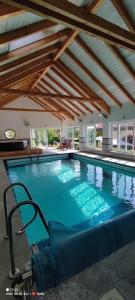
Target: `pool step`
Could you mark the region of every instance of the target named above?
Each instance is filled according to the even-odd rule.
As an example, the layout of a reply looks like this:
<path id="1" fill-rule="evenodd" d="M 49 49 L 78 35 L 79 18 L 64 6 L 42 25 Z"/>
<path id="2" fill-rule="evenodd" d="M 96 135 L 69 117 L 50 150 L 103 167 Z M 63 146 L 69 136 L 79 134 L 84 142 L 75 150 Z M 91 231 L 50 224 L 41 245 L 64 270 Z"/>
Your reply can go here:
<path id="1" fill-rule="evenodd" d="M 115 289 L 113 289 L 107 293 L 101 298 L 99 299 L 102 300 L 124 300 L 124 299 L 117 290 L 118 289 L 113 288 Z"/>

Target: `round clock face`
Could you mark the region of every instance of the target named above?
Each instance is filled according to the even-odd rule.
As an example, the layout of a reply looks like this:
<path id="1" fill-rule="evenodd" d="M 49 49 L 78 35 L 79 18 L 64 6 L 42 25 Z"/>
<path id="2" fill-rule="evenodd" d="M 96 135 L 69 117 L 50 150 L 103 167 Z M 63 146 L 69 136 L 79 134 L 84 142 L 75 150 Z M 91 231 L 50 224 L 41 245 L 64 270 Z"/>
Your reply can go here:
<path id="1" fill-rule="evenodd" d="M 16 132 L 12 129 L 7 129 L 4 134 L 6 135 L 4 136 L 8 139 L 14 139 L 16 135 Z"/>

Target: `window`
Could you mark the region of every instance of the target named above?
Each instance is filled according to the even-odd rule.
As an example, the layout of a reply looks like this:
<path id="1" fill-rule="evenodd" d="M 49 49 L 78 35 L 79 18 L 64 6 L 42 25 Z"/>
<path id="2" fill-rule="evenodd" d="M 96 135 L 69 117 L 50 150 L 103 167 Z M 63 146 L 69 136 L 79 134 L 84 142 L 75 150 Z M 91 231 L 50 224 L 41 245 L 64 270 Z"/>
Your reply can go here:
<path id="1" fill-rule="evenodd" d="M 112 150 L 130 154 L 135 154 L 135 121 L 125 121 L 127 122 L 123 122 L 115 123 L 111 124 L 112 144 Z"/>
<path id="2" fill-rule="evenodd" d="M 34 128 L 30 130 L 31 140 L 31 145 L 34 149 L 36 147 L 45 148 L 47 145 L 47 137 L 46 128 Z"/>
<path id="3" fill-rule="evenodd" d="M 4 134 L 7 139 L 14 139 L 16 135 L 16 132 L 12 129 L 7 129 Z"/>
<path id="4" fill-rule="evenodd" d="M 90 148 L 95 148 L 95 126 L 91 126 L 87 127 L 87 143 Z"/>
<path id="5" fill-rule="evenodd" d="M 95 124 L 87 127 L 87 146 L 93 149 L 97 149 L 101 150 L 102 149 L 102 145 L 103 131 L 103 124 L 101 123 L 99 124 Z"/>
<path id="6" fill-rule="evenodd" d="M 112 148 L 114 151 L 118 149 L 118 124 L 112 124 Z"/>
<path id="7" fill-rule="evenodd" d="M 71 141 L 71 145 L 72 149 L 79 150 L 79 127 L 66 127 L 68 128 L 64 128 L 64 138 L 72 140 Z"/>

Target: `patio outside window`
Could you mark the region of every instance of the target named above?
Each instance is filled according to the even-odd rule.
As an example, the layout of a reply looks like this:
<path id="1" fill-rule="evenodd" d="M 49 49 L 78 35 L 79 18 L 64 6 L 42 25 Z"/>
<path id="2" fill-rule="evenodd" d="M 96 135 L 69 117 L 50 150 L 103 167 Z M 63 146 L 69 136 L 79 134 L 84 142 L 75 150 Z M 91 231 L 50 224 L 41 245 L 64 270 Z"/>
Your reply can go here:
<path id="1" fill-rule="evenodd" d="M 102 150 L 102 146 L 103 132 L 103 125 L 101 122 L 100 124 L 96 124 L 88 126 L 87 129 L 87 146 L 92 149 L 95 149 Z"/>
<path id="2" fill-rule="evenodd" d="M 111 126 L 112 146 L 112 151 L 121 152 L 131 154 L 135 154 L 135 121 L 133 120 L 133 121 L 120 122 L 112 123 Z"/>

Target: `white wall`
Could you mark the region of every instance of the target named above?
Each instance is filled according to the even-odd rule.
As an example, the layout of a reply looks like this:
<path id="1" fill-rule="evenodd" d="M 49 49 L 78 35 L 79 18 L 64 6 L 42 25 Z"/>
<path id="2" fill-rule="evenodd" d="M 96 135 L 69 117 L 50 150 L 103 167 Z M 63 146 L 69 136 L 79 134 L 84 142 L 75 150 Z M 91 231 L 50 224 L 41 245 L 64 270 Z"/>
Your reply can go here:
<path id="1" fill-rule="evenodd" d="M 83 120 L 80 124 L 78 121 L 73 122 L 69 120 L 70 121 L 65 122 L 66 125 L 70 125 L 73 124 L 78 126 L 78 124 L 85 125 L 90 124 L 94 124 L 104 122 L 102 123 L 106 122 L 119 121 L 126 119 L 126 120 L 135 119 L 135 105 L 129 103 L 122 106 L 122 108 L 116 107 L 111 107 L 111 112 L 107 119 L 101 118 L 98 113 L 88 114 L 84 117 L 83 116 Z"/>
<path id="2" fill-rule="evenodd" d="M 11 128 L 15 130 L 16 134 L 16 138 L 29 138 L 30 136 L 30 128 L 51 127 L 61 127 L 61 123 L 59 119 L 56 118 L 56 117 L 49 113 L 41 112 L 27 112 L 7 111 L 0 111 L 0 139 L 4 139 L 4 133 L 6 129 Z M 24 108 L 42 109 L 41 107 L 37 105 L 31 100 L 25 97 L 26 98 L 22 97 L 21 98 L 7 105 L 7 107 L 12 107 L 17 108 L 22 107 L 20 108 L 26 107 Z M 25 120 L 26 120 L 30 122 L 30 126 L 25 126 L 24 121 Z"/>
<path id="3" fill-rule="evenodd" d="M 64 124 L 67 126 L 71 126 L 71 123 L 76 126 L 76 125 L 80 127 L 80 137 L 83 138 L 82 141 L 82 145 L 81 150 L 85 150 L 87 151 L 91 150 L 87 147 L 86 140 L 86 127 L 89 125 L 99 123 L 103 123 L 104 128 L 103 131 L 103 136 L 104 138 L 108 138 L 111 137 L 109 128 L 111 127 L 108 125 L 112 124 L 110 123 L 116 121 L 133 120 L 134 119 L 135 121 L 135 105 L 128 103 L 130 104 L 126 104 L 121 108 L 117 107 L 113 107 L 111 108 L 111 112 L 107 119 L 101 118 L 98 113 L 88 114 L 84 117 L 83 118 L 82 122 L 80 123 L 77 121 L 73 122 L 69 121 L 66 123 Z"/>
<path id="4" fill-rule="evenodd" d="M 73 126 L 80 126 L 80 137 L 86 137 L 86 126 L 92 124 L 104 122 L 104 137 L 108 137 L 109 133 L 108 130 L 110 122 L 115 121 L 120 121 L 125 119 L 128 120 L 135 119 L 135 105 L 130 104 L 125 104 L 122 108 L 116 107 L 111 107 L 111 113 L 107 119 L 100 118 L 98 113 L 88 114 L 84 117 L 81 123 L 76 120 L 75 121 L 67 120 L 62 124 L 61 121 L 51 114 L 50 113 L 32 112 L 20 112 L 4 111 L 0 111 L 0 138 L 4 138 L 4 131 L 8 128 L 13 128 L 16 132 L 16 138 L 30 138 L 30 128 L 50 127 Z M 33 101 L 26 97 L 20 97 L 18 100 L 14 101 L 7 105 L 9 107 L 19 107 L 31 108 L 35 109 L 37 108 L 43 109 L 38 105 L 33 102 Z M 28 120 L 30 122 L 30 126 L 28 127 L 24 125 L 24 120 Z"/>

